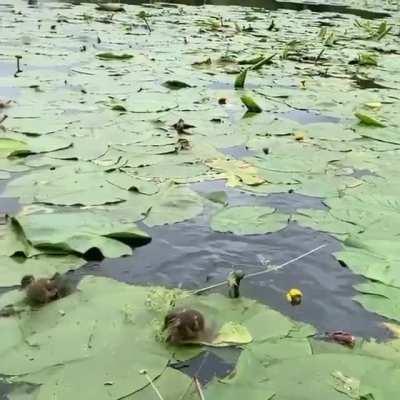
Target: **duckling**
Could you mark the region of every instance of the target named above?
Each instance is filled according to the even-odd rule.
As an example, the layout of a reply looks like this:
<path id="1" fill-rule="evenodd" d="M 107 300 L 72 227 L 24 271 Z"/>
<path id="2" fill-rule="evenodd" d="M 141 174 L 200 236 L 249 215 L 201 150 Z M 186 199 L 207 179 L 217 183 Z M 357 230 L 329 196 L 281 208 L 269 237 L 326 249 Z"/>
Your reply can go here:
<path id="1" fill-rule="evenodd" d="M 199 340 L 204 337 L 205 331 L 205 320 L 203 315 L 199 311 L 192 309 L 178 309 L 168 313 L 165 318 L 163 330 L 168 329 L 169 334 L 166 341 L 173 344 L 182 344 Z"/>
<path id="2" fill-rule="evenodd" d="M 44 278 L 36 279 L 31 275 L 27 275 L 22 278 L 20 288 L 26 290 L 26 301 L 30 304 L 36 306 L 43 305 L 48 303 L 56 299 L 58 295 L 57 283 L 49 279 Z"/>
<path id="3" fill-rule="evenodd" d="M 57 272 L 53 276 L 50 280 L 56 287 L 57 289 L 57 294 L 56 298 L 59 299 L 67 296 L 72 293 L 73 289 L 71 283 L 67 277 Z"/>

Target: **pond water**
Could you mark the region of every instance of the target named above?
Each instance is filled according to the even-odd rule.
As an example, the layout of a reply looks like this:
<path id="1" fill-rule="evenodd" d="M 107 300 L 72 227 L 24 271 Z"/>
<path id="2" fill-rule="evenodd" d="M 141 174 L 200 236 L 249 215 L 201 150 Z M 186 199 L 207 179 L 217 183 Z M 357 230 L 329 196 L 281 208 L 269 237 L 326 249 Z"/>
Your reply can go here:
<path id="1" fill-rule="evenodd" d="M 241 286 L 241 294 L 259 301 L 298 321 L 310 323 L 320 332 L 346 330 L 359 337 L 383 340 L 390 337 L 389 331 L 383 327 L 384 318 L 368 311 L 352 299 L 357 293 L 353 286 L 367 280 L 351 272 L 331 255 L 342 248 L 341 243 L 331 235 L 307 228 L 292 222 L 284 229 L 271 234 L 241 236 L 230 233 L 220 233 L 212 230 L 209 221 L 215 210 L 213 205 L 208 204 L 201 215 L 189 220 L 170 225 L 157 226 L 151 228 L 142 223 L 137 225 L 151 236 L 151 243 L 135 248 L 133 256 L 89 262 L 84 267 L 68 274 L 77 282 L 85 275 L 106 276 L 126 283 L 146 285 L 160 285 L 172 288 L 199 289 L 225 280 L 233 266 L 239 266 L 246 273 L 261 271 L 268 265 L 279 265 L 321 245 L 326 245 L 322 249 L 280 270 L 244 280 Z M 286 192 L 263 195 L 255 195 L 227 186 L 224 181 L 215 180 L 189 184 L 193 190 L 203 196 L 213 191 L 226 191 L 229 206 L 255 205 L 272 207 L 289 216 L 302 208 L 322 210 L 327 209 L 322 198 Z M 370 20 L 391 16 L 389 12 L 369 10 L 336 4 L 324 4 L 253 0 L 243 1 L 237 0 L 189 1 L 175 2 L 194 6 L 209 5 L 236 5 L 260 8 L 267 10 L 307 10 L 318 13 L 323 20 L 325 12 L 358 16 Z M 342 118 L 308 110 L 292 109 L 279 114 L 304 126 L 321 123 L 338 124 Z M 208 359 L 202 379 L 205 383 L 214 376 L 213 368 L 223 376 L 231 370 L 231 364 L 213 355 L 207 355 Z M 240 159 L 253 156 L 256 152 L 245 145 L 234 145 L 218 148 L 222 153 Z M 305 295 L 301 306 L 293 307 L 288 303 L 285 296 L 288 290 L 299 287 Z M 18 211 L 18 200 L 13 198 L 1 198 L 0 203 L 0 213 L 12 215 Z M 0 77 L 13 76 L 16 67 L 10 62 L 0 62 Z M 20 94 L 18 89 L 0 87 L 1 97 L 18 100 Z M 204 361 L 201 357 L 189 366 L 181 365 L 176 367 L 196 371 Z M 229 84 L 215 80 L 209 89 L 224 90 Z M 42 70 L 67 71 L 70 66 L 58 66 L 54 68 L 50 65 L 38 69 Z M 47 1 L 28 0 L 31 7 L 47 7 Z M 353 172 L 359 176 L 370 173 L 366 168 Z M 141 1 L 124 1 L 128 4 L 137 4 Z M 260 84 L 254 83 L 248 88 L 258 88 Z M 8 181 L 2 180 L 0 191 Z M 76 6 L 80 1 L 69 1 Z M 370 89 L 378 86 L 364 85 Z M 223 293 L 225 289 L 214 290 Z"/>
<path id="2" fill-rule="evenodd" d="M 311 323 L 322 332 L 332 330 L 347 330 L 359 336 L 385 339 L 389 332 L 380 325 L 384 318 L 368 312 L 352 300 L 355 291 L 351 286 L 363 280 L 339 264 L 331 254 L 340 248 L 339 242 L 328 235 L 292 224 L 282 231 L 267 235 L 238 236 L 213 232 L 209 226 L 208 220 L 212 211 L 207 209 L 202 216 L 193 220 L 166 226 L 151 228 L 143 227 L 152 237 L 151 243 L 136 249 L 133 256 L 116 259 L 106 259 L 100 262 L 90 262 L 87 266 L 71 274 L 77 279 L 86 274 L 107 276 L 124 282 L 151 285 L 156 284 L 190 289 L 203 287 L 224 280 L 234 265 L 241 265 L 245 272 L 259 271 L 263 268 L 259 258 L 270 260 L 273 265 L 282 263 L 322 244 L 326 244 L 325 248 L 281 270 L 244 281 L 242 291 L 243 295 L 259 300 L 295 319 Z M 226 187 L 223 182 L 203 182 L 192 186 L 200 194 L 222 189 L 227 192 L 230 205 L 262 205 L 271 206 L 289 214 L 299 208 L 325 208 L 321 199 L 287 193 L 274 194 L 266 196 L 255 196 Z M 287 9 L 292 10 L 308 10 L 321 13 L 328 12 L 349 13 L 367 18 L 379 18 L 387 15 L 335 4 L 302 3 L 252 0 L 244 1 L 226 0 L 202 2 L 194 1 L 183 1 L 182 3 L 195 6 L 204 4 L 213 5 L 238 5 L 263 8 L 267 10 Z M 304 124 L 323 122 L 337 123 L 340 118 L 320 115 L 309 111 L 293 110 L 283 114 L 288 118 Z M 292 287 L 301 287 L 305 296 L 302 307 L 292 307 L 286 302 L 285 293 Z M 251 155 L 251 151 L 239 146 L 221 149 L 226 154 L 239 158 Z M 16 199 L 1 199 L 1 212 L 13 214 L 18 208 Z M 14 64 L 2 62 L 0 66 L 0 77 L 15 74 Z M 3 97 L 16 98 L 19 92 L 9 88 L 2 92 Z M 46 7 L 46 1 L 27 1 L 34 7 Z M 137 4 L 137 1 L 123 1 L 128 4 Z M 69 2 L 73 4 L 80 4 L 79 0 Z M 55 69 L 62 70 L 63 66 Z"/>

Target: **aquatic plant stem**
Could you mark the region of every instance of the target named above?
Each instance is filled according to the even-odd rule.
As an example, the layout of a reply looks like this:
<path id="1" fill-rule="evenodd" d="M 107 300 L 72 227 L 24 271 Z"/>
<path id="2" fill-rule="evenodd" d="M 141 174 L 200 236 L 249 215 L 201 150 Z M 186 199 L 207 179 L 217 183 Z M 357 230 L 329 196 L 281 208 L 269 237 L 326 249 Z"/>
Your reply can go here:
<path id="1" fill-rule="evenodd" d="M 179 398 L 178 400 L 180 400 L 184 399 L 184 398 L 190 389 L 193 383 L 196 385 L 196 382 L 198 379 L 197 377 L 205 363 L 210 353 L 207 351 L 202 360 L 194 375 L 192 380 L 185 390 Z M 197 387 L 197 385 L 196 388 L 198 391 Z"/>
<path id="2" fill-rule="evenodd" d="M 164 400 L 163 396 L 161 394 L 158 389 L 154 384 L 152 379 L 149 376 L 146 370 L 144 370 L 139 373 L 143 374 L 148 381 L 150 385 L 156 394 L 159 399 L 160 400 Z"/>
<path id="3" fill-rule="evenodd" d="M 202 388 L 202 387 L 197 377 L 198 376 L 194 376 L 193 378 L 197 392 L 198 392 L 200 399 L 201 400 L 205 400 L 204 394 Z"/>
<path id="4" fill-rule="evenodd" d="M 267 268 L 265 270 L 245 275 L 243 279 L 245 279 L 261 275 L 272 271 L 276 271 L 303 258 L 327 246 L 325 245 L 327 244 L 323 244 L 307 252 L 302 254 L 299 256 L 289 260 L 284 263 L 277 266 Z M 210 286 L 192 291 L 192 294 L 200 294 L 206 291 L 219 287 L 226 285 L 228 283 L 225 281 Z"/>

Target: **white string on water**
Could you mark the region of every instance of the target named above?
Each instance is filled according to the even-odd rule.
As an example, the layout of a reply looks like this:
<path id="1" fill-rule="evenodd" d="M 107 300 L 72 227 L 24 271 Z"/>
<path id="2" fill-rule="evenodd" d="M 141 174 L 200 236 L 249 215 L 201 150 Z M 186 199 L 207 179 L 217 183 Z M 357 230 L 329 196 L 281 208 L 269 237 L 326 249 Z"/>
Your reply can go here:
<path id="1" fill-rule="evenodd" d="M 285 262 L 285 263 L 275 266 L 270 267 L 262 271 L 256 272 L 246 275 L 245 275 L 243 279 L 246 279 L 257 276 L 274 271 L 280 270 L 280 269 L 301 259 L 313 253 L 314 253 L 323 248 L 326 247 L 326 244 L 323 244 L 298 256 Z M 203 288 L 192 291 L 192 294 L 199 294 L 209 290 L 223 286 L 227 284 L 227 280 L 219 283 Z"/>

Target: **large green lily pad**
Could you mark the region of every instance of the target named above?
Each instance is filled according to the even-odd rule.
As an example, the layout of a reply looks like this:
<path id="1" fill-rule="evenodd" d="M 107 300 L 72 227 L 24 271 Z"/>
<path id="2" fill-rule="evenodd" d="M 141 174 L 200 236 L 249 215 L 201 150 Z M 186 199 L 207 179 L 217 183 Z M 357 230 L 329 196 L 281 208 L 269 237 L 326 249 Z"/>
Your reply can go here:
<path id="1" fill-rule="evenodd" d="M 226 208 L 218 212 L 212 217 L 211 224 L 212 229 L 222 232 L 231 232 L 240 235 L 260 234 L 271 233 L 282 229 L 287 226 L 289 218 L 287 215 L 277 213 L 275 209 L 268 207 L 251 207 L 242 206 L 238 207 L 234 207 Z"/>
<path id="2" fill-rule="evenodd" d="M 152 201 L 150 210 L 147 217 L 145 218 L 144 223 L 149 226 L 153 226 L 180 222 L 194 217 L 201 213 L 203 209 L 203 198 L 191 190 L 185 187 L 168 183 L 161 188 L 159 193 L 154 196 Z"/>
<path id="3" fill-rule="evenodd" d="M 49 256 L 43 255 L 26 259 L 22 257 L 13 257 L 15 258 L 1 256 L 0 271 L 0 286 L 12 286 L 19 285 L 23 276 L 28 275 L 32 275 L 37 278 L 44 277 L 49 277 L 58 272 L 62 274 L 70 270 L 76 269 L 80 267 L 84 264 L 85 261 L 75 256 L 70 256 L 66 257 L 62 256 Z"/>
<path id="4" fill-rule="evenodd" d="M 134 245 L 141 241 L 145 241 L 149 240 L 149 236 L 144 232 L 136 227 L 135 223 L 124 223 L 113 219 L 112 215 L 102 212 L 94 211 L 62 212 L 45 213 L 15 216 L 15 220 L 20 226 L 28 242 L 33 246 L 45 252 L 59 254 L 73 253 L 84 254 L 91 250 L 97 249 L 104 257 L 118 257 L 132 254 L 131 247 L 124 243 Z"/>

